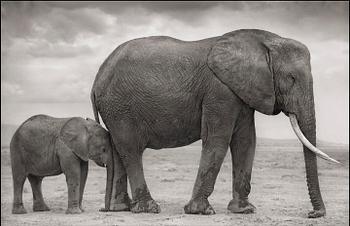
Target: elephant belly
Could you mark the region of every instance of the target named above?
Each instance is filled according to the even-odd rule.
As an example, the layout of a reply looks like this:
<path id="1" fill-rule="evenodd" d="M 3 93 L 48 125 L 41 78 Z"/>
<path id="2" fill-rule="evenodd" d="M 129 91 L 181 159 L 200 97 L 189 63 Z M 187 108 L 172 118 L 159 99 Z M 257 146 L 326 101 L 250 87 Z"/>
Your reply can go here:
<path id="1" fill-rule="evenodd" d="M 140 119 L 144 122 L 146 128 L 145 132 L 148 138 L 147 147 L 154 149 L 168 148 L 184 146 L 192 143 L 200 139 L 202 112 L 202 96 L 198 90 L 194 89 L 189 92 L 184 89 L 174 90 L 171 92 L 164 91 L 161 93 L 152 92 L 149 88 L 148 93 L 153 98 L 148 98 L 143 95 L 133 98 L 133 103 L 130 108 L 133 118 Z"/>
<path id="2" fill-rule="evenodd" d="M 29 150 L 27 149 L 22 153 L 25 166 L 27 174 L 31 174 L 37 176 L 51 176 L 61 174 L 62 172 L 59 162 L 59 160 L 55 154 L 50 152 L 43 152 L 37 151 L 40 149 L 33 150 Z M 46 154 L 41 154 L 44 153 Z"/>
<path id="3" fill-rule="evenodd" d="M 179 147 L 183 146 L 188 145 L 200 139 L 201 127 L 201 113 L 197 112 L 196 114 L 194 111 L 189 120 L 187 117 L 179 117 L 167 118 L 162 120 L 162 118 L 149 125 L 150 128 L 149 139 L 147 146 L 147 148 L 157 149 Z"/>
<path id="4" fill-rule="evenodd" d="M 37 176 L 53 176 L 58 175 L 62 173 L 62 169 L 61 171 L 59 164 L 58 166 L 45 166 L 30 164 L 31 165 L 27 165 L 27 169 L 26 170 L 27 174 L 29 174 Z"/>
<path id="5" fill-rule="evenodd" d="M 26 163 L 26 170 L 27 174 L 31 174 L 37 176 L 51 176 L 58 175 L 62 173 L 62 171 L 59 164 L 47 164 L 35 163 L 28 161 Z"/>
<path id="6" fill-rule="evenodd" d="M 147 97 L 142 93 L 134 93 L 131 95 L 125 95 L 124 93 L 111 97 L 100 98 L 101 109 L 100 113 L 105 122 L 111 126 L 115 125 L 119 132 L 123 133 L 127 132 L 119 126 L 121 121 L 125 121 L 129 122 L 137 133 L 145 142 L 147 148 L 158 149 L 184 146 L 192 143 L 200 139 L 202 114 L 201 97 L 196 96 L 188 92 L 179 92 L 171 95 L 167 94 L 158 95 L 149 91 Z"/>

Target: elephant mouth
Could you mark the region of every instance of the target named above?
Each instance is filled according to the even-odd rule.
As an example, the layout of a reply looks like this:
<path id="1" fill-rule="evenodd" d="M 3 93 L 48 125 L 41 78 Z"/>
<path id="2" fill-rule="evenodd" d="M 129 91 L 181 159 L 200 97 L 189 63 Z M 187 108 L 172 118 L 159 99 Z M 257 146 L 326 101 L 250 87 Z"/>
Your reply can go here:
<path id="1" fill-rule="evenodd" d="M 294 112 L 286 111 L 281 110 L 286 116 L 290 118 L 290 115 L 296 115 Z"/>
<path id="2" fill-rule="evenodd" d="M 99 166 L 105 168 L 107 167 L 107 164 L 101 161 L 93 161 Z"/>
<path id="3" fill-rule="evenodd" d="M 274 106 L 273 113 L 271 114 L 275 115 L 279 114 L 282 110 L 282 109 L 277 103 L 277 101 Z M 284 114 L 286 114 L 285 111 Z"/>

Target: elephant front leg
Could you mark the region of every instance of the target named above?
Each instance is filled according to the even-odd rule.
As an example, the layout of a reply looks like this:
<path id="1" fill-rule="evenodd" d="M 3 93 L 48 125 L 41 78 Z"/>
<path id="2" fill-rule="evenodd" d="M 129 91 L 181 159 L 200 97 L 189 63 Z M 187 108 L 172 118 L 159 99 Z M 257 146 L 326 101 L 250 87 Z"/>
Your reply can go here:
<path id="1" fill-rule="evenodd" d="M 231 138 L 235 114 L 228 115 L 221 112 L 225 112 L 225 106 L 214 106 L 205 108 L 204 107 L 202 123 L 202 132 L 201 136 L 202 140 L 202 150 L 199 168 L 194 188 L 192 193 L 192 197 L 188 204 L 184 208 L 185 213 L 190 214 L 204 214 L 206 215 L 215 214 L 214 210 L 208 202 L 208 197 L 212 194 L 217 176 L 228 149 L 229 143 Z"/>
<path id="2" fill-rule="evenodd" d="M 80 203 L 80 193 L 81 171 L 80 160 L 76 157 L 72 155 L 71 154 L 71 158 L 67 157 L 66 159 L 61 159 L 60 164 L 61 162 L 62 171 L 64 172 L 66 179 L 68 190 L 68 207 L 66 211 L 66 214 L 78 214 L 82 212 L 79 205 Z"/>
<path id="3" fill-rule="evenodd" d="M 238 120 L 237 125 L 233 134 L 230 145 L 232 161 L 232 193 L 233 199 L 229 202 L 228 208 L 231 212 L 236 213 L 251 213 L 255 212 L 256 208 L 248 201 L 248 196 L 250 192 L 251 188 L 251 183 L 250 185 L 253 162 L 255 153 L 256 137 L 254 121 L 254 111 L 250 109 L 242 110 L 241 116 Z"/>
<path id="4" fill-rule="evenodd" d="M 82 161 L 81 162 L 81 170 L 80 181 L 79 198 L 79 207 L 82 212 L 84 212 L 84 210 L 82 206 L 83 195 L 88 173 L 88 162 Z"/>
<path id="5" fill-rule="evenodd" d="M 214 210 L 208 201 L 208 197 L 212 194 L 217 176 L 225 156 L 228 148 L 228 144 L 227 144 L 219 139 L 215 139 L 212 144 L 208 145 L 204 145 L 202 152 L 199 169 L 197 175 L 195 185 L 192 193 L 192 197 L 188 204 L 184 208 L 185 214 L 201 214 L 208 215 L 215 214 Z"/>
<path id="6" fill-rule="evenodd" d="M 80 176 L 78 176 L 66 174 L 66 178 L 68 189 L 68 207 L 66 211 L 66 214 L 78 214 L 82 212 L 83 211 L 79 208 L 80 190 Z"/>

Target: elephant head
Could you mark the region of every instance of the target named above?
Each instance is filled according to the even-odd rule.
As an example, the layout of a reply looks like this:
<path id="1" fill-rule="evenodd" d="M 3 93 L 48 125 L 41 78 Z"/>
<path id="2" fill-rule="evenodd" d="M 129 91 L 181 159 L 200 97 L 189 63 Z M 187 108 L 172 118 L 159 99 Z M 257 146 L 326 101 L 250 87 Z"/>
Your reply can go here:
<path id="1" fill-rule="evenodd" d="M 310 62 L 310 55 L 306 46 L 294 40 L 284 38 L 272 33 L 260 30 L 240 30 L 228 33 L 220 37 L 213 46 L 208 56 L 208 65 L 215 75 L 225 84 L 244 102 L 254 109 L 262 113 L 270 115 L 282 112 L 290 118 L 293 128 L 299 139 L 303 144 L 304 155 L 306 170 L 307 183 L 309 194 L 314 210 L 309 213 L 309 217 L 317 217 L 325 214 L 325 209 L 319 187 L 316 155 L 330 161 L 338 162 L 316 148 L 316 130 L 315 111 L 313 89 L 313 83 Z"/>
<path id="2" fill-rule="evenodd" d="M 107 167 L 107 175 L 106 186 L 105 201 L 106 209 L 109 209 L 111 197 L 113 194 L 113 181 L 115 173 L 117 157 L 114 151 L 115 148 L 112 141 L 110 134 L 99 124 L 94 120 L 88 118 L 85 120 L 81 118 L 73 118 L 67 121 L 60 131 L 60 135 L 63 141 L 78 157 L 84 161 L 92 160 L 98 165 L 102 167 Z"/>
<path id="3" fill-rule="evenodd" d="M 106 166 L 108 161 L 109 161 L 112 150 L 112 146 L 109 133 L 100 125 L 91 119 L 84 119 L 76 117 L 67 121 L 60 131 L 60 136 L 62 140 L 78 157 L 84 161 L 92 160 L 98 165 L 102 167 Z"/>

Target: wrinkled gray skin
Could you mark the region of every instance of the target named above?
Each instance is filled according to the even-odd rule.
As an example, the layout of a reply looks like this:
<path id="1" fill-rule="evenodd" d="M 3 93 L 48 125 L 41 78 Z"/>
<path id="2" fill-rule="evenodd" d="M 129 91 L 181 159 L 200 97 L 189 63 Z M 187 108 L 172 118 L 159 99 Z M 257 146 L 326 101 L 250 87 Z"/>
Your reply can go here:
<path id="1" fill-rule="evenodd" d="M 84 119 L 79 117 L 69 118 L 55 118 L 44 115 L 37 115 L 30 118 L 23 123 L 14 134 L 10 144 L 11 161 L 13 178 L 14 197 L 12 214 L 21 214 L 26 213 L 22 200 L 23 185 L 27 177 L 32 187 L 33 197 L 33 211 L 48 211 L 49 209 L 45 203 L 42 194 L 41 187 L 42 179 L 46 176 L 58 175 L 64 173 L 66 178 L 68 189 L 68 208 L 66 212 L 73 214 L 82 212 L 82 202 L 84 189 L 88 172 L 88 159 L 94 160 L 99 166 L 111 165 L 107 159 L 111 159 L 112 145 L 109 133 L 100 125 L 91 119 Z"/>
<path id="2" fill-rule="evenodd" d="M 130 181 L 132 195 L 131 212 L 150 212 L 157 213 L 161 210 L 158 205 L 152 198 L 145 181 L 142 162 L 142 154 L 145 148 L 159 149 L 184 146 L 201 139 L 203 144 L 201 158 L 197 176 L 190 201 L 184 208 L 186 214 L 211 214 L 215 213 L 207 199 L 213 191 L 215 181 L 229 146 L 232 154 L 232 199 L 227 207 L 233 213 L 252 213 L 256 209 L 248 200 L 256 140 L 254 117 L 255 110 L 268 115 L 276 115 L 282 111 L 287 116 L 291 113 L 295 114 L 302 131 L 312 144 L 316 145 L 316 131 L 313 86 L 310 63 L 310 55 L 306 46 L 294 40 L 281 37 L 270 32 L 259 30 L 238 30 L 217 37 L 196 41 L 187 42 L 164 36 L 135 39 L 121 45 L 112 52 L 99 69 L 92 89 L 91 96 L 96 121 L 100 114 L 111 135 L 123 163 L 113 183 L 113 189 L 121 189 L 120 194 L 126 194 L 126 174 Z M 326 213 L 319 186 L 316 156 L 304 146 L 304 153 L 308 188 L 313 210 L 309 213 L 309 217 L 323 217 Z M 123 198 L 111 197 L 111 203 L 120 204 Z M 117 212 L 119 208 L 110 208 Z"/>

